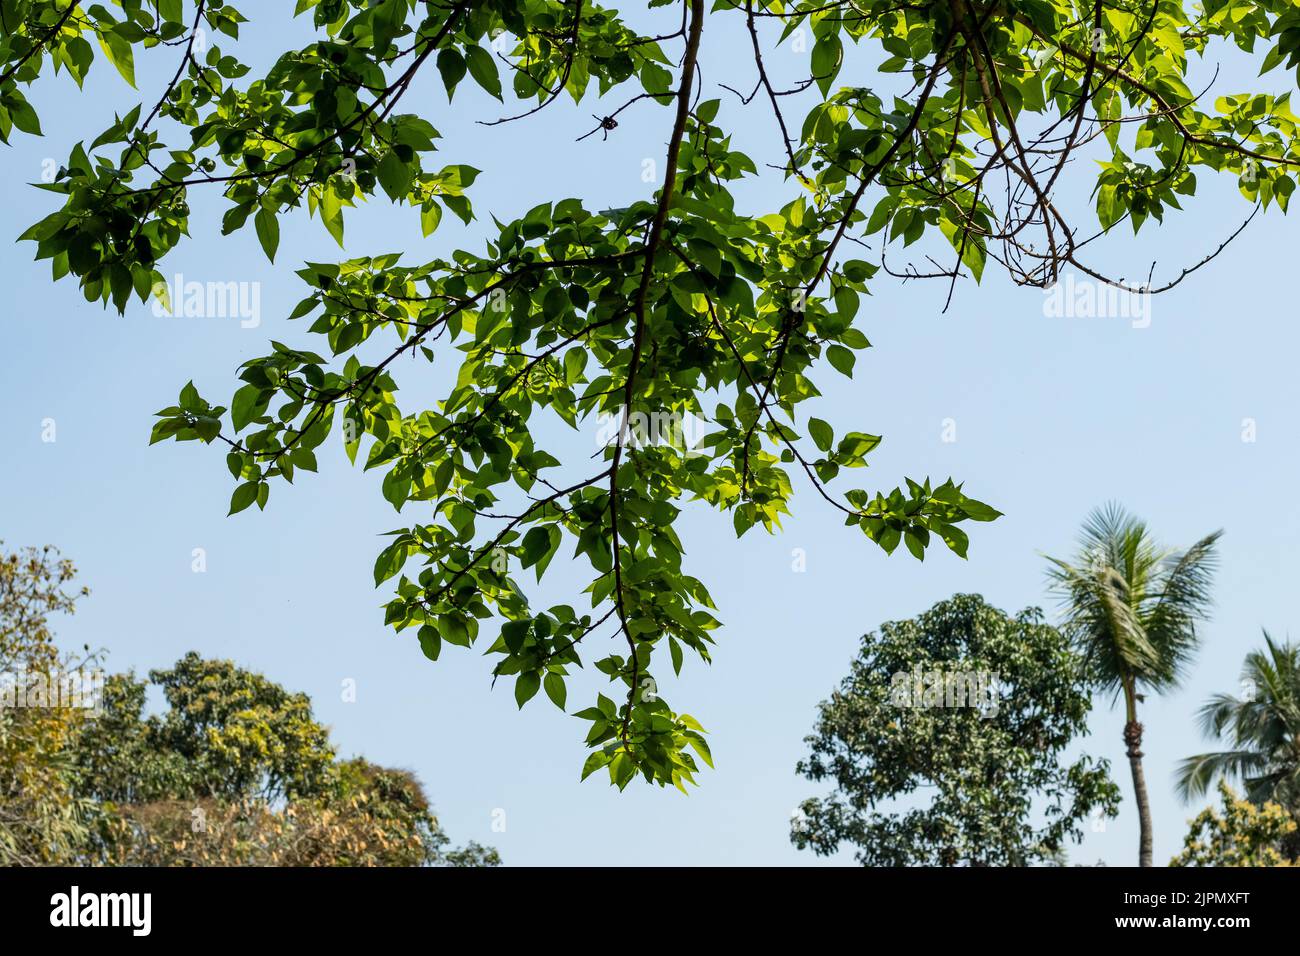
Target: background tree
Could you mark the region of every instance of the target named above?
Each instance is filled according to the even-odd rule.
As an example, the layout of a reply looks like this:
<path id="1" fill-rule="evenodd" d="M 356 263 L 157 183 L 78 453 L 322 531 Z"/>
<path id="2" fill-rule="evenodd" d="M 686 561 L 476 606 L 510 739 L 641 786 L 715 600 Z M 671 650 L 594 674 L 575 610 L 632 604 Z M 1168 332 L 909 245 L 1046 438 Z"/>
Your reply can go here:
<path id="1" fill-rule="evenodd" d="M 304 866 L 309 865 L 497 865 L 497 852 L 472 844 L 452 851 L 418 780 L 409 772 L 379 767 L 361 759 L 337 760 L 326 728 L 313 718 L 309 699 L 226 661 L 205 660 L 191 651 L 171 669 L 150 671 L 149 682 L 118 674 L 107 681 L 103 717 L 86 723 L 76 744 L 78 791 L 104 809 L 96 855 L 111 864 Z M 162 688 L 168 707 L 161 715 L 143 715 L 148 684 Z"/>
<path id="2" fill-rule="evenodd" d="M 1210 583 L 1216 563 L 1215 546 L 1221 532 L 1213 532 L 1181 553 L 1157 546 L 1145 524 L 1113 503 L 1093 512 L 1085 524 L 1077 557 L 1071 563 L 1051 557 L 1050 578 L 1064 605 L 1064 629 L 1082 653 L 1088 677 L 1096 688 L 1124 699 L 1126 718 L 1124 736 L 1140 821 L 1139 865 L 1152 866 L 1152 822 L 1142 762 L 1143 725 L 1138 721 L 1137 705 L 1144 699 L 1144 691 L 1161 692 L 1177 686 L 1200 641 L 1196 624 L 1205 617 L 1210 605 Z"/>
<path id="3" fill-rule="evenodd" d="M 78 755 L 100 798 L 121 802 L 144 802 L 180 792 L 233 800 L 255 797 L 271 801 L 319 792 L 335 758 L 326 728 L 314 720 L 307 695 L 290 693 L 263 676 L 239 668 L 230 661 L 204 659 L 192 651 L 170 669 L 150 671 L 148 682 L 161 689 L 168 706 L 160 716 L 143 716 L 147 684 L 126 674 L 113 677 L 106 688 L 106 714 L 81 739 Z"/>
<path id="4" fill-rule="evenodd" d="M 1239 778 L 1245 786 L 1247 799 L 1257 805 L 1275 801 L 1300 822 L 1300 647 L 1292 643 L 1276 643 L 1265 630 L 1265 649 L 1253 651 L 1246 657 L 1241 674 L 1242 697 L 1218 693 L 1198 713 L 1205 735 L 1226 741 L 1232 749 L 1201 754 L 1185 759 L 1178 770 L 1179 793 L 1188 801 L 1204 795 L 1213 781 L 1220 778 Z M 1300 834 L 1292 833 L 1282 844 L 1289 860 L 1300 861 Z"/>
<path id="5" fill-rule="evenodd" d="M 811 781 L 835 783 L 831 796 L 804 801 L 792 824 L 791 841 L 824 856 L 848 842 L 863 865 L 1021 865 L 1054 858 L 1067 842 L 1082 837 L 1081 823 L 1091 815 L 1115 815 L 1120 793 L 1108 775 L 1108 763 L 1083 756 L 1066 765 L 1061 754 L 1085 728 L 1090 703 L 1079 660 L 1064 637 L 1032 608 L 1010 617 L 975 595 L 957 595 L 912 620 L 889 622 L 863 638 L 860 651 L 841 687 L 820 705 L 815 733 L 806 739 L 812 753 L 796 769 Z M 946 705 L 947 696 L 927 702 L 934 675 L 992 674 L 1000 686 L 995 709 Z M 923 686 L 919 701 L 915 682 Z"/>
<path id="6" fill-rule="evenodd" d="M 0 541 L 0 683 L 0 804 L 0 865 L 39 865 L 68 859 L 88 839 L 94 808 L 91 802 L 79 797 L 71 784 L 69 744 L 76 737 L 85 714 L 75 709 L 25 706 L 30 679 L 71 669 L 79 663 L 59 652 L 50 629 L 49 616 L 58 613 L 73 613 L 76 601 L 88 591 L 74 586 L 75 567 L 50 547 L 6 553 Z"/>
<path id="7" fill-rule="evenodd" d="M 184 866 L 496 866 L 501 862 L 496 851 L 472 842 L 461 848 L 448 848 L 449 839 L 436 822 L 420 784 L 409 772 L 380 768 L 359 758 L 338 764 L 331 789 L 322 795 L 307 796 L 279 805 L 252 798 L 233 801 L 200 796 L 121 806 L 101 826 L 101 861 L 115 865 Z"/>
<path id="8" fill-rule="evenodd" d="M 1298 825 L 1291 813 L 1279 804 L 1268 802 L 1259 803 L 1239 798 L 1225 782 L 1220 781 L 1219 790 L 1223 805 L 1222 816 L 1214 807 L 1208 807 L 1193 820 L 1182 852 L 1171 860 L 1170 866 L 1179 867 L 1200 866 L 1223 867 L 1289 866 L 1296 862 L 1293 846 Z"/>
<path id="9" fill-rule="evenodd" d="M 98 654 L 75 660 L 58 651 L 48 618 L 56 612 L 70 613 L 87 590 L 74 586 L 75 567 L 50 547 L 7 553 L 0 547 L 0 865 L 243 865 L 492 866 L 500 863 L 497 851 L 474 844 L 452 848 L 419 782 L 411 772 L 380 767 L 359 758 L 338 760 L 325 727 L 313 717 L 309 699 L 226 661 L 210 661 L 190 652 L 172 668 L 152 671 L 148 683 L 128 674 L 107 677 L 98 709 L 84 709 L 29 692 L 36 677 L 55 678 L 77 668 L 98 666 Z M 161 689 L 168 706 L 162 714 L 144 714 L 149 684 Z"/>
<path id="10" fill-rule="evenodd" d="M 425 656 L 484 640 L 521 706 L 543 689 L 563 709 L 588 636 L 608 621 L 622 648 L 593 662 L 614 689 L 577 713 L 588 722 L 586 774 L 604 767 L 620 787 L 636 776 L 685 788 L 708 753 L 698 722 L 666 704 L 660 680 L 690 652 L 706 660 L 718 620 L 706 584 L 686 572 L 675 519 L 694 500 L 730 512 L 738 535 L 787 513 L 796 476 L 887 552 L 902 544 L 918 559 L 934 539 L 965 555 L 963 522 L 997 517 L 953 482 L 907 481 L 889 491 L 832 486 L 841 473 L 865 465 L 880 436 L 836 427 L 801 410 L 826 367 L 849 376 L 869 339 L 855 324 L 861 300 L 892 246 L 895 275 L 954 283 L 997 262 L 1015 283 L 1048 288 L 1066 268 L 1121 285 L 1088 262 L 1096 235 L 1127 222 L 1135 231 L 1187 203 L 1206 170 L 1234 176 L 1254 210 L 1287 203 L 1294 187 L 1296 121 L 1286 93 L 1188 88 L 1192 63 L 1229 47 L 1252 51 L 1264 70 L 1300 63 L 1300 14 L 1289 0 L 1207 0 L 1194 9 L 1170 0 L 961 0 L 911 4 L 885 0 L 720 0 L 652 0 L 624 15 L 584 0 L 301 0 L 294 10 L 315 29 L 312 41 L 255 72 L 238 56 L 245 17 L 222 0 L 123 0 L 116 9 L 61 0 L 1 0 L 0 124 L 32 134 L 40 121 L 18 89 L 64 67 L 80 82 L 100 48 L 130 83 L 137 53 L 165 56 L 170 82 L 73 147 L 47 190 L 59 205 L 22 235 L 88 298 L 124 310 L 132 297 L 167 296 L 159 265 L 191 231 L 191 201 L 207 194 L 224 209 L 223 234 L 251 225 L 269 258 L 279 251 L 282 217 L 305 207 L 343 245 L 345 215 L 380 193 L 418 216 L 425 233 L 475 215 L 477 169 L 433 157 L 444 107 L 409 94 L 421 74 L 436 74 L 450 101 L 472 84 L 504 103 L 479 117 L 500 149 L 529 132 L 513 125 L 573 98 L 581 136 L 596 163 L 604 137 L 659 121 L 666 150 L 654 160 L 654 184 L 610 208 L 547 193 L 545 167 L 535 170 L 536 202 L 482 216 L 488 242 L 424 262 L 377 254 L 302 267 L 305 296 L 291 317 L 307 319 L 320 352 L 281 343 L 241 367 L 239 388 L 225 404 L 208 402 L 191 383 L 160 414 L 152 438 L 219 443 L 235 482 L 230 510 L 266 505 L 272 485 L 317 467 L 315 449 L 333 435 L 384 475 L 383 494 L 394 506 L 421 505 L 376 560 L 375 582 L 398 579 L 385 622 L 415 635 Z M 542 574 L 563 544 L 590 565 L 590 610 L 531 604 L 522 571 Z M 547 447 L 546 426 L 590 427 L 603 418 L 616 426 L 598 466 L 585 450 L 566 461 Z M 426 375 L 417 363 L 455 360 L 454 384 L 437 404 L 398 403 L 399 382 Z M 808 72 L 788 82 L 772 74 L 763 50 L 797 31 L 812 43 Z M 705 34 L 752 40 L 751 93 L 704 87 L 742 72 Z M 706 423 L 698 447 L 645 439 L 642 421 L 692 415 Z M 743 109 L 770 114 L 770 138 L 757 161 L 734 148 L 730 133 Z M 762 175 L 761 207 L 738 206 L 731 191 Z M 1208 254 L 1150 291 L 1169 289 L 1218 253 Z M 916 242 L 935 266 L 897 261 Z"/>

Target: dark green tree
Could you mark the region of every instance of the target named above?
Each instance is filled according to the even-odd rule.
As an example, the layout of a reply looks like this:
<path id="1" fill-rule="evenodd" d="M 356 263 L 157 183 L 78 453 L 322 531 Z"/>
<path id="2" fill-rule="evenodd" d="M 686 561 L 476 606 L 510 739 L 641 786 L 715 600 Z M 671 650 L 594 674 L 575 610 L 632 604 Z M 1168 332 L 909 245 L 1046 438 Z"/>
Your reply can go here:
<path id="1" fill-rule="evenodd" d="M 1082 756 L 1067 764 L 1062 753 L 1085 730 L 1090 701 L 1079 658 L 1059 631 L 1044 623 L 1037 608 L 1010 617 L 975 595 L 957 595 L 912 620 L 890 622 L 864 637 L 848 677 L 820 708 L 815 732 L 807 740 L 812 752 L 796 767 L 809 781 L 834 783 L 832 795 L 805 801 L 793 817 L 791 838 L 796 846 L 829 855 L 848 843 L 862 865 L 1008 866 L 1053 860 L 1068 842 L 1079 839 L 1088 817 L 1115 816 L 1120 797 L 1105 761 Z"/>
<path id="2" fill-rule="evenodd" d="M 1199 647 L 1201 635 L 1196 626 L 1205 617 L 1211 604 L 1210 584 L 1217 561 L 1215 545 L 1222 532 L 1215 531 L 1181 552 L 1158 546 L 1144 523 L 1113 503 L 1092 513 L 1083 528 L 1078 555 L 1070 562 L 1050 557 L 1052 587 L 1064 602 L 1064 628 L 1083 656 L 1089 680 L 1098 690 L 1124 700 L 1126 720 L 1124 736 L 1140 823 L 1139 866 L 1152 866 L 1152 821 L 1142 761 L 1143 726 L 1138 720 L 1138 706 L 1145 698 L 1144 692 L 1162 693 L 1177 686 Z"/>
<path id="3" fill-rule="evenodd" d="M 1190 199 L 1207 171 L 1233 177 L 1254 209 L 1288 203 L 1299 158 L 1287 90 L 1190 90 L 1194 62 L 1231 46 L 1254 52 L 1264 70 L 1300 63 L 1300 13 L 1290 0 L 1207 0 L 1194 9 L 1170 0 L 961 0 L 903 3 L 892 0 L 652 0 L 625 15 L 587 0 L 299 0 L 294 9 L 315 35 L 256 71 L 240 60 L 238 38 L 251 24 L 226 0 L 121 0 L 115 7 L 64 0 L 0 0 L 0 135 L 36 134 L 40 120 L 23 91 L 60 68 L 82 83 L 99 52 L 134 84 L 136 55 L 164 57 L 171 80 L 73 147 L 50 184 L 52 211 L 22 235 L 90 300 L 125 309 L 133 296 L 167 298 L 160 265 L 191 231 L 191 201 L 205 195 L 222 207 L 223 234 L 251 226 L 269 258 L 278 254 L 283 218 L 315 217 L 342 246 L 345 221 L 381 196 L 411 212 L 426 233 L 479 216 L 488 241 L 434 258 L 375 254 L 301 266 L 303 338 L 245 362 L 232 398 L 211 403 L 190 383 L 160 415 L 152 438 L 218 444 L 235 481 L 231 511 L 266 505 L 272 488 L 317 468 L 316 449 L 332 437 L 383 475 L 382 492 L 395 509 L 417 502 L 375 563 L 375 583 L 397 579 L 385 619 L 433 659 L 448 645 L 486 644 L 521 706 L 542 690 L 562 709 L 593 632 L 607 621 L 622 643 L 591 661 L 614 689 L 576 713 L 588 723 L 586 774 L 604 768 L 619 787 L 636 777 L 685 788 L 708 753 L 698 722 L 668 706 L 660 684 L 690 654 L 707 660 L 718 620 L 706 584 L 686 571 L 677 517 L 693 501 L 729 512 L 737 532 L 775 527 L 802 481 L 871 541 L 921 557 L 934 539 L 965 555 L 965 523 L 998 515 L 951 480 L 838 490 L 837 477 L 864 466 L 881 437 L 810 417 L 805 406 L 828 369 L 850 377 L 869 342 L 858 310 L 876 271 L 916 243 L 942 265 L 893 269 L 954 284 L 997 263 L 1017 283 L 1046 289 L 1068 268 L 1116 285 L 1089 261 L 1095 233 L 1159 222 Z M 547 190 L 546 150 L 521 150 L 532 116 L 571 101 L 573 130 L 599 164 L 603 137 L 657 123 L 663 132 L 650 186 L 634 188 L 615 208 Z M 538 195 L 521 209 L 483 208 L 483 185 L 437 128 L 472 85 L 503 104 L 479 114 L 496 148 L 527 156 Z M 591 568 L 582 606 L 533 606 L 524 571 L 541 576 L 563 545 Z M 546 444 L 557 425 L 592 428 L 612 422 L 608 444 L 565 461 Z M 773 75 L 763 50 L 798 33 L 810 51 L 793 82 Z M 441 401 L 399 400 L 399 391 L 448 359 L 457 365 Z M 742 109 L 761 111 L 772 135 L 752 159 L 730 137 Z M 745 64 L 721 60 L 715 35 L 751 40 Z M 763 175 L 760 208 L 738 203 L 732 193 Z M 433 75 L 447 93 L 448 105 L 411 93 Z M 704 436 L 687 449 L 675 425 L 693 415 Z M 744 72 L 753 84 L 740 98 L 713 84 Z M 1175 286 L 1201 262 L 1150 291 Z"/>

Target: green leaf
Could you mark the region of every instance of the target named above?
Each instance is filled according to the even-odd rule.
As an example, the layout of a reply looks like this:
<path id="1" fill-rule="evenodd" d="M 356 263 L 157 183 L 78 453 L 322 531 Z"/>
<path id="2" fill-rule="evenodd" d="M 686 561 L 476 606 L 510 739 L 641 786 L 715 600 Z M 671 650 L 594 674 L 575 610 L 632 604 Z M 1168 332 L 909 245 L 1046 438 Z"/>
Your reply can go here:
<path id="1" fill-rule="evenodd" d="M 440 223 L 442 212 L 441 208 L 434 200 L 430 199 L 421 206 L 421 222 L 422 234 L 427 237 L 435 231 Z"/>
<path id="2" fill-rule="evenodd" d="M 228 516 L 241 512 L 257 501 L 259 493 L 259 483 L 255 481 L 249 481 L 237 486 L 232 496 Z"/>
<path id="3" fill-rule="evenodd" d="M 399 540 L 383 550 L 377 557 L 373 571 L 374 582 L 376 586 L 399 572 L 403 566 L 409 554 L 409 548 L 406 541 Z"/>
<path id="4" fill-rule="evenodd" d="M 588 360 L 588 353 L 586 349 L 581 347 L 576 347 L 568 351 L 564 357 L 565 381 L 567 385 L 572 385 L 578 382 L 584 370 Z"/>
<path id="5" fill-rule="evenodd" d="M 98 39 L 107 59 L 114 65 L 125 80 L 133 89 L 136 85 L 134 71 L 133 51 L 130 43 L 114 32 L 102 31 L 96 31 Z"/>
<path id="6" fill-rule="evenodd" d="M 864 464 L 865 457 L 880 444 L 881 437 L 859 432 L 848 432 L 840 442 L 836 450 L 836 457 L 840 464 L 850 467 L 854 467 Z"/>
<path id="7" fill-rule="evenodd" d="M 681 670 L 683 663 L 683 652 L 680 643 L 674 638 L 670 636 L 669 640 L 670 654 L 675 674 L 680 675 Z"/>
<path id="8" fill-rule="evenodd" d="M 992 521 L 1004 514 L 982 502 L 962 496 L 961 508 L 973 521 Z"/>
<path id="9" fill-rule="evenodd" d="M 388 472 L 383 480 L 382 491 L 384 497 L 398 512 L 409 497 L 411 482 L 404 463 L 400 463 Z"/>
<path id="10" fill-rule="evenodd" d="M 235 394 L 232 401 L 231 414 L 234 431 L 239 432 L 260 414 L 260 410 L 265 407 L 262 401 L 263 390 L 259 386 L 248 384 L 239 389 Z"/>
<path id="11" fill-rule="evenodd" d="M 502 86 L 497 65 L 491 54 L 480 46 L 468 47 L 465 51 L 469 73 L 479 85 L 491 95 L 502 101 Z"/>
<path id="12" fill-rule="evenodd" d="M 344 223 L 342 213 L 342 204 L 339 196 L 332 187 L 327 186 L 321 190 L 321 218 L 328 231 L 342 249 L 344 243 Z"/>
<path id="13" fill-rule="evenodd" d="M 443 640 L 456 646 L 469 647 L 472 643 L 472 636 L 464 620 L 452 615 L 444 615 L 438 618 L 438 629 Z"/>
<path id="14" fill-rule="evenodd" d="M 420 627 L 418 633 L 418 639 L 422 651 L 427 658 L 433 661 L 437 661 L 441 650 L 441 637 L 436 628 L 426 624 Z"/>
<path id="15" fill-rule="evenodd" d="M 839 72 L 843 57 L 843 46 L 837 31 L 820 38 L 814 46 L 811 65 L 813 75 L 817 77 L 817 84 L 823 95 L 827 94 Z"/>
<path id="16" fill-rule="evenodd" d="M 564 680 L 562 676 L 553 672 L 548 672 L 543 679 L 545 691 L 550 699 L 562 712 L 565 708 L 566 696 L 566 689 Z"/>
<path id="17" fill-rule="evenodd" d="M 269 260 L 273 263 L 278 246 L 280 235 L 278 222 L 275 213 L 264 207 L 259 209 L 255 218 L 255 227 L 258 239 Z"/>
<path id="18" fill-rule="evenodd" d="M 466 73 L 467 67 L 464 57 L 454 48 L 447 47 L 440 51 L 437 58 L 437 67 L 441 76 L 450 102 L 455 88 Z"/>
<path id="19" fill-rule="evenodd" d="M 686 732 L 685 736 L 689 742 L 689 745 L 694 749 L 710 768 L 714 766 L 709 746 L 701 735 L 695 732 Z"/>
<path id="20" fill-rule="evenodd" d="M 409 189 L 412 176 L 412 172 L 409 166 L 398 157 L 395 151 L 391 150 L 386 152 L 377 167 L 377 174 L 380 184 L 391 200 L 398 201 L 406 195 Z"/>
<path id="21" fill-rule="evenodd" d="M 832 344 L 827 349 L 827 357 L 831 365 L 838 371 L 851 379 L 857 356 L 849 349 L 839 344 Z"/>
<path id="22" fill-rule="evenodd" d="M 824 452 L 829 451 L 834 439 L 832 427 L 823 420 L 816 418 L 809 418 L 809 431 L 817 447 Z"/>
<path id="23" fill-rule="evenodd" d="M 14 127 L 25 133 L 38 136 L 43 135 L 41 129 L 38 115 L 26 100 L 15 90 L 10 92 L 10 99 L 6 100 L 8 113 Z M 0 107 L 1 111 L 6 107 Z"/>
<path id="24" fill-rule="evenodd" d="M 538 692 L 541 681 L 536 671 L 529 671 L 520 674 L 515 684 L 514 694 L 517 705 L 520 709 Z"/>
<path id="25" fill-rule="evenodd" d="M 604 767 L 609 763 L 610 755 L 602 750 L 597 750 L 589 754 L 583 766 L 581 774 L 580 780 L 584 780 L 594 772 Z"/>
<path id="26" fill-rule="evenodd" d="M 966 559 L 969 542 L 968 536 L 960 529 L 954 526 L 946 524 L 938 524 L 934 528 L 951 551 Z"/>
<path id="27" fill-rule="evenodd" d="M 916 529 L 909 527 L 904 534 L 904 541 L 910 553 L 919 560 L 924 560 L 925 543 L 923 539 Z"/>

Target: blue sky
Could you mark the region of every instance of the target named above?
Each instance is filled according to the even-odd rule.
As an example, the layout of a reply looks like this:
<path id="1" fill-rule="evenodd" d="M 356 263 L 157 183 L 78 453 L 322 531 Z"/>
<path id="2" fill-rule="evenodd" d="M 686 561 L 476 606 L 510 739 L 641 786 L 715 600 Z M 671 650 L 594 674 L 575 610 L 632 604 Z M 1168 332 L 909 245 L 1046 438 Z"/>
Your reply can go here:
<path id="1" fill-rule="evenodd" d="M 991 263 L 982 286 L 960 285 L 951 308 L 941 315 L 946 286 L 878 278 L 857 322 L 876 347 L 861 356 L 852 382 L 825 371 L 815 413 L 837 425 L 885 435 L 864 480 L 886 490 L 906 476 L 965 479 L 967 492 L 1006 512 L 996 523 L 973 526 L 969 561 L 934 550 L 924 563 L 883 553 L 839 521 L 804 485 L 782 535 L 734 537 L 728 516 L 690 508 L 681 528 L 690 570 L 707 580 L 724 622 L 712 667 L 689 662 L 680 679 L 663 681 L 666 697 L 708 727 L 717 767 L 691 796 L 634 785 L 621 795 L 597 777 L 578 783 L 584 725 L 539 698 L 519 713 L 507 683 L 489 693 L 489 666 L 477 652 L 444 653 L 437 665 L 424 660 L 412 638 L 386 630 L 370 571 L 384 532 L 405 523 L 379 495 L 380 475 L 351 468 L 336 441 L 320 450 L 321 473 L 274 490 L 268 510 L 225 517 L 232 486 L 221 451 L 195 444 L 146 446 L 153 415 L 191 378 L 214 403 L 232 394 L 237 364 L 265 351 L 268 338 L 315 348 L 304 324 L 284 320 L 302 294 L 296 263 L 344 258 L 320 224 L 301 215 L 285 222 L 276 266 L 266 261 L 250 228 L 224 240 L 216 233 L 224 202 L 216 194 L 191 196 L 193 238 L 167 260 L 164 272 L 198 280 L 261 282 L 261 327 L 247 330 L 234 320 L 158 318 L 136 300 L 123 318 L 84 302 L 73 283 L 54 284 L 24 243 L 0 259 L 6 298 L 2 359 L 0 533 L 8 546 L 53 543 L 76 561 L 93 594 L 58 630 L 67 646 L 107 647 L 112 669 L 164 667 L 189 650 L 236 660 L 310 696 L 343 751 L 419 772 L 452 839 L 495 844 L 509 864 L 819 864 L 787 842 L 791 809 L 819 789 L 794 775 L 817 705 L 846 673 L 861 634 L 886 620 L 912 616 L 956 592 L 979 592 L 1007 611 L 1047 602 L 1042 553 L 1066 554 L 1087 511 L 1112 498 L 1126 503 L 1173 545 L 1224 527 L 1216 607 L 1199 660 L 1181 692 L 1147 701 L 1143 714 L 1158 863 L 1176 853 L 1195 808 L 1178 802 L 1171 779 L 1178 759 L 1204 749 L 1193 712 L 1211 692 L 1236 690 L 1240 662 L 1265 627 L 1283 637 L 1292 630 L 1298 508 L 1284 481 L 1298 466 L 1294 230 L 1274 209 L 1208 267 L 1152 303 L 1152 324 L 1139 330 L 1123 319 L 1046 318 L 1041 292 L 1012 287 Z M 408 96 L 443 134 L 441 160 L 484 170 L 472 193 L 477 210 L 511 218 L 541 202 L 573 195 L 600 209 L 647 195 L 641 161 L 661 157 L 669 112 L 649 104 L 634 108 L 609 139 L 573 140 L 590 129 L 597 104 L 560 102 L 527 125 L 478 126 L 501 108 L 466 88 L 451 107 L 432 76 L 421 76 Z M 101 62 L 80 97 L 65 76 L 34 91 L 46 136 L 16 138 L 0 155 L 7 182 L 3 230 L 11 238 L 53 208 L 50 195 L 31 187 L 47 157 L 59 160 L 141 99 L 151 106 L 177 52 L 142 58 L 136 94 Z M 1197 199 L 1160 226 L 1098 244 L 1098 264 L 1140 278 L 1155 259 L 1157 280 L 1208 253 L 1250 211 L 1233 184 L 1204 171 Z M 414 263 L 462 246 L 475 249 L 482 230 L 447 219 L 433 237 L 422 239 L 417 215 L 378 198 L 347 216 L 347 256 L 400 250 Z M 781 161 L 764 103 L 741 109 L 717 83 L 749 88 L 753 71 L 733 22 L 722 40 L 705 38 L 705 96 L 724 96 L 722 120 L 759 165 Z M 1085 750 L 1109 758 L 1125 799 L 1120 817 L 1070 851 L 1072 862 L 1133 863 L 1138 833 L 1121 739 L 1122 716 L 1098 699 Z M 261 63 L 294 28 L 246 3 L 244 59 Z M 792 195 L 776 176 L 746 188 L 742 202 L 769 212 Z M 1291 83 L 1281 72 L 1259 80 L 1230 62 L 1219 83 L 1225 92 Z M 807 63 L 788 43 L 770 56 L 776 70 L 793 79 Z M 569 694 L 584 702 L 604 685 L 592 671 Z M 193 548 L 206 550 L 207 572 L 191 572 Z M 791 570 L 794 548 L 806 552 L 807 571 Z M 1256 440 L 1242 441 L 1243 419 L 1255 420 Z M 55 420 L 56 441 L 41 440 L 45 419 Z M 341 699 L 345 680 L 356 681 L 356 702 Z M 943 442 L 945 419 L 954 420 L 957 441 Z"/>

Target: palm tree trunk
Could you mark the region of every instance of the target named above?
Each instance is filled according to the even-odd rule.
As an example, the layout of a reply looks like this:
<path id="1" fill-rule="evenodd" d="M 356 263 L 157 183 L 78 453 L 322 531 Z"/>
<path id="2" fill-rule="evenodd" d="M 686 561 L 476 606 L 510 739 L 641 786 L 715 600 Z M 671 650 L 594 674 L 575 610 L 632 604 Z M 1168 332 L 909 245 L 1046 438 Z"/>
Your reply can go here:
<path id="1" fill-rule="evenodd" d="M 1139 867 L 1152 867 L 1153 847 L 1151 813 L 1143 769 L 1141 748 L 1143 728 L 1136 718 L 1136 703 L 1134 690 L 1131 685 L 1125 688 L 1127 711 L 1127 720 L 1124 730 L 1124 737 L 1133 780 L 1140 826 Z"/>

